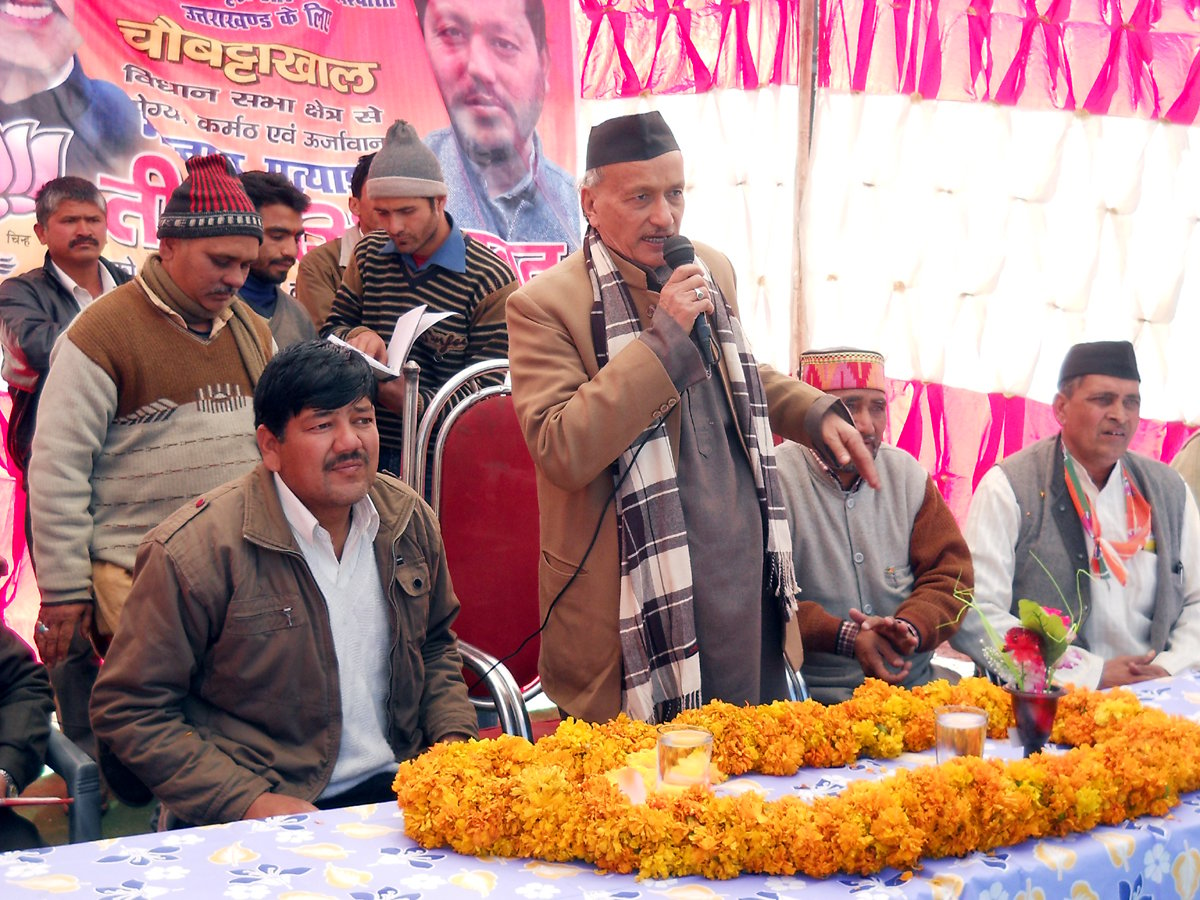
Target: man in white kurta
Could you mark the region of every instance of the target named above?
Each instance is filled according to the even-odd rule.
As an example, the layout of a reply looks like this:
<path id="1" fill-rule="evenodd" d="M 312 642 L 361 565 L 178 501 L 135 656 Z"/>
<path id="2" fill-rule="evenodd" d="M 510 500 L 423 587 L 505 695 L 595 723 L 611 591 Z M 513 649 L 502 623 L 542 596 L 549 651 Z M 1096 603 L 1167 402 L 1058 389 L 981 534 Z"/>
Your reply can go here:
<path id="1" fill-rule="evenodd" d="M 1026 448 L 988 471 L 976 490 L 965 529 L 975 568 L 975 601 L 998 635 L 1017 625 L 1016 602 L 1023 597 L 1066 610 L 1083 625 L 1055 682 L 1102 688 L 1173 674 L 1200 664 L 1200 518 L 1194 498 L 1177 473 L 1161 463 L 1127 450 L 1139 422 L 1140 396 L 1136 358 L 1129 342 L 1096 342 L 1073 346 L 1064 362 L 1053 407 L 1062 432 Z M 953 643 L 981 664 L 987 639 L 976 615 L 971 613 Z"/>

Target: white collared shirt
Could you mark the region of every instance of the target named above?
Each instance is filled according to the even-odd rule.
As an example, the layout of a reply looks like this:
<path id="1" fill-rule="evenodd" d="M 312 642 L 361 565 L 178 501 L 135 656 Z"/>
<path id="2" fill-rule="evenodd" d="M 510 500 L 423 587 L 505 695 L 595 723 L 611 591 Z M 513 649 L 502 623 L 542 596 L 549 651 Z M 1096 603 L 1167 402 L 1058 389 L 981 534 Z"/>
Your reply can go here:
<path id="1" fill-rule="evenodd" d="M 98 263 L 101 282 L 101 293 L 94 298 L 91 293 L 77 283 L 59 266 L 52 259 L 50 264 L 54 274 L 68 290 L 76 301 L 81 311 L 101 296 L 114 289 L 116 285 L 114 278 L 105 266 Z"/>
<path id="2" fill-rule="evenodd" d="M 386 698 L 388 694 L 390 628 L 386 597 L 376 564 L 373 543 L 380 527 L 378 512 L 367 495 L 351 507 L 351 522 L 340 560 L 335 553 L 330 535 L 276 473 L 274 481 L 282 509 L 293 535 L 326 602 L 338 666 L 342 723 L 340 750 L 329 782 L 321 797 L 336 796 L 368 778 L 397 768 L 395 757 L 387 741 Z"/>
<path id="3" fill-rule="evenodd" d="M 1054 681 L 1089 687 L 1099 686 L 1105 660 L 1122 655 L 1141 655 L 1148 649 L 1157 583 L 1157 560 L 1153 550 L 1142 549 L 1126 562 L 1128 577 L 1124 587 L 1113 576 L 1090 582 L 1091 612 L 1082 629 L 1091 651 L 1075 647 L 1068 651 L 1075 659 L 1071 668 L 1060 669 Z M 999 636 L 1020 622 L 1010 614 L 1015 548 L 1019 532 L 1019 510 L 1012 486 L 1002 469 L 993 466 L 976 487 L 964 531 L 973 558 L 975 581 L 974 596 Z M 1180 538 L 1180 552 L 1186 605 L 1171 632 L 1167 649 L 1152 661 L 1172 674 L 1200 664 L 1200 517 L 1193 494 L 1187 489 Z M 1100 523 L 1101 534 L 1120 539 L 1128 529 L 1121 463 L 1117 463 L 1103 488 L 1097 488 L 1081 465 L 1077 467 L 1083 488 Z M 986 640 L 970 612 L 953 644 L 980 662 L 979 641 Z M 1059 585 L 1072 609 L 1079 609 L 1075 583 Z M 1037 598 L 1044 606 L 1061 607 L 1060 597 Z M 1094 550 L 1094 539 L 1084 531 L 1089 559 Z"/>
<path id="4" fill-rule="evenodd" d="M 354 225 L 344 231 L 340 238 L 339 253 L 339 265 L 343 269 L 348 267 L 353 258 L 354 250 L 357 244 L 362 238 L 364 234 L 359 225 Z"/>

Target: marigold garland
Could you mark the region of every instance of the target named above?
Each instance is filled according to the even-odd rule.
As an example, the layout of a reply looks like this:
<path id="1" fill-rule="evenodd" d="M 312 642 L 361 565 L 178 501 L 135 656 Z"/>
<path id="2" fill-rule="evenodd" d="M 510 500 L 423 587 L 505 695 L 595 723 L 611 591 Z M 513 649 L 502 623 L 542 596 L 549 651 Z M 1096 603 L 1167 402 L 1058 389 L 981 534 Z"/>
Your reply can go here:
<path id="1" fill-rule="evenodd" d="M 569 719 L 535 745 L 515 737 L 439 745 L 400 766 L 395 785 L 408 836 L 427 849 L 445 845 L 462 854 L 588 861 L 604 870 L 657 878 L 691 875 L 725 879 L 748 873 L 825 877 L 836 873 L 869 874 L 887 867 L 911 870 L 924 857 L 960 856 L 1041 837 L 1062 835 L 1149 814 L 1162 816 L 1185 793 L 1200 789 L 1200 725 L 1142 706 L 1131 692 L 1076 690 L 1061 698 L 1052 739 L 1076 749 L 1009 762 L 971 757 L 897 773 L 876 782 L 852 782 L 841 795 L 807 803 L 791 796 L 770 802 L 755 791 L 721 797 L 695 789 L 676 795 L 653 794 L 644 805 L 632 805 L 605 775 L 633 752 L 655 745 L 655 728 L 623 718 L 595 726 Z M 704 726 L 714 732 L 714 762 L 728 774 L 792 775 L 800 768 L 843 766 L 861 757 L 887 758 L 932 747 L 934 708 L 952 702 L 986 708 L 991 738 L 1004 738 L 1013 722 L 1008 695 L 984 679 L 966 679 L 953 687 L 942 680 L 910 691 L 870 679 L 846 702 L 829 708 L 810 701 L 741 708 L 718 702 L 684 713 L 676 721 Z"/>

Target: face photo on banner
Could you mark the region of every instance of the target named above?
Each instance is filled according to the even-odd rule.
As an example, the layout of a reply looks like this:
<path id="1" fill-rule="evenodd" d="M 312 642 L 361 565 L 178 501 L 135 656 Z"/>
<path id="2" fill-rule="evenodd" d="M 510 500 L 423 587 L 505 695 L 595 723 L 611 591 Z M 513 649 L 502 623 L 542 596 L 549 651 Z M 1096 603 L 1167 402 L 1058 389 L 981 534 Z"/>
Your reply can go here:
<path id="1" fill-rule="evenodd" d="M 11 0 L 0 13 L 0 123 L 4 144 L 12 161 L 3 193 L 10 193 L 24 179 L 46 181 L 62 175 L 75 175 L 94 180 L 99 172 L 125 174 L 132 158 L 140 151 L 154 149 L 156 143 L 145 136 L 136 105 L 117 84 L 89 76 L 76 54 L 85 40 L 76 23 L 76 0 Z"/>
<path id="2" fill-rule="evenodd" d="M 496 0 L 484 4 L 468 0 L 414 0 L 428 57 L 450 124 L 427 134 L 424 140 L 437 155 L 449 188 L 448 209 L 459 227 L 486 233 L 510 245 L 559 243 L 564 254 L 579 247 L 582 224 L 574 176 L 547 150 L 542 134 L 554 133 L 553 125 L 539 129 L 549 98 L 555 115 L 572 108 L 570 29 L 567 11 L 559 3 L 546 6 L 542 0 Z"/>

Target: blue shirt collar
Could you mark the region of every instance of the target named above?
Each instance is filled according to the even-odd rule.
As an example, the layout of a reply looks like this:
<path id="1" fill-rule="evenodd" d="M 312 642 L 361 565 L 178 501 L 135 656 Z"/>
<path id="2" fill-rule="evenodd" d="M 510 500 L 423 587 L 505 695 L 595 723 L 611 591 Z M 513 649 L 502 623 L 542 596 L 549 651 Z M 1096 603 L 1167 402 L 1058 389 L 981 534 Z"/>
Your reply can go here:
<path id="1" fill-rule="evenodd" d="M 418 265 L 411 254 L 400 253 L 402 260 L 406 267 L 413 271 L 422 271 L 434 265 L 461 274 L 466 273 L 466 251 L 464 235 L 455 224 L 451 214 L 445 213 L 450 229 L 448 236 L 433 254 L 422 265 Z M 381 252 L 394 254 L 399 252 L 394 243 L 390 239 L 384 246 Z"/>

